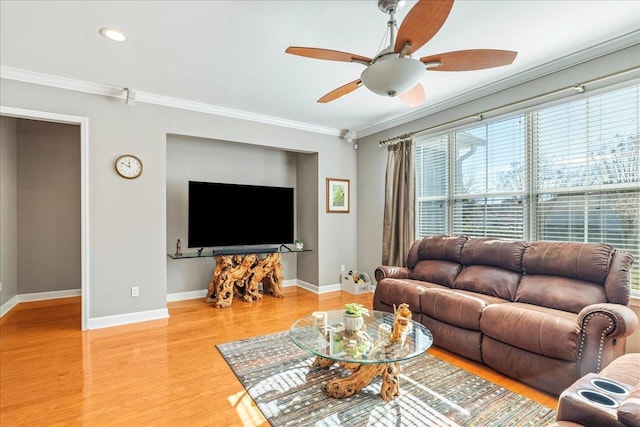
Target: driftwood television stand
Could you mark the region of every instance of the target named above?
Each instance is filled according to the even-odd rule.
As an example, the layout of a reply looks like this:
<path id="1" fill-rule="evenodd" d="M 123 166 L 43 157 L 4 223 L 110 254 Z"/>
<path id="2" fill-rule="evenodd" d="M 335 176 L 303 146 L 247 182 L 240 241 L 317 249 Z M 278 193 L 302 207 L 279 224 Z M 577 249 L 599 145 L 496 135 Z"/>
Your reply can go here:
<path id="1" fill-rule="evenodd" d="M 290 250 L 286 245 L 282 245 L 278 248 L 260 248 L 256 249 L 248 248 L 215 250 L 204 253 L 200 249 L 197 253 L 167 254 L 171 259 L 206 257 L 214 256 L 216 264 L 209 282 L 205 301 L 213 304 L 218 308 L 227 308 L 231 306 L 234 296 L 248 302 L 260 300 L 264 294 L 279 298 L 283 297 L 282 288 L 283 277 L 282 272 L 281 253 L 293 253 L 310 251 L 309 249 L 299 250 Z M 259 292 L 262 283 L 263 293 Z"/>

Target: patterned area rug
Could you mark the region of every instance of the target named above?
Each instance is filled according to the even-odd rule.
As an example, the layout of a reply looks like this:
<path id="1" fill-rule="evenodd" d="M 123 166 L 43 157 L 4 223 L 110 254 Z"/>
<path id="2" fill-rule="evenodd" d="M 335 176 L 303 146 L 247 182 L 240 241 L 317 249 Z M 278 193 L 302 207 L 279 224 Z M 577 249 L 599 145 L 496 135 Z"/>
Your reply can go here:
<path id="1" fill-rule="evenodd" d="M 327 397 L 323 392 L 324 383 L 336 376 L 349 374 L 347 370 L 333 366 L 329 370 L 311 366 L 314 358 L 291 342 L 287 331 L 277 333 L 218 345 L 218 349 L 269 422 L 274 426 L 499 426 L 544 426 L 555 420 L 555 411 L 427 354 L 402 364 L 402 374 L 400 378 L 401 396 L 388 403 L 380 398 L 380 377 L 376 379 L 360 392 L 348 398 L 338 399 Z"/>

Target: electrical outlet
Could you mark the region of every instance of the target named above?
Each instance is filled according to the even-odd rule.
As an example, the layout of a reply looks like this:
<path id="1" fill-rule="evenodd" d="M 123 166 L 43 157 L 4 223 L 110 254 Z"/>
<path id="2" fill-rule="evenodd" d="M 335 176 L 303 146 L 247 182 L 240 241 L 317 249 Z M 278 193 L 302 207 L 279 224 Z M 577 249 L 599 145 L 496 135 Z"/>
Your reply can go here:
<path id="1" fill-rule="evenodd" d="M 138 297 L 139 295 L 139 288 L 138 286 L 135 286 L 131 287 L 131 296 L 134 297 Z"/>
<path id="2" fill-rule="evenodd" d="M 344 272 L 345 270 L 345 265 L 341 265 L 341 272 Z"/>

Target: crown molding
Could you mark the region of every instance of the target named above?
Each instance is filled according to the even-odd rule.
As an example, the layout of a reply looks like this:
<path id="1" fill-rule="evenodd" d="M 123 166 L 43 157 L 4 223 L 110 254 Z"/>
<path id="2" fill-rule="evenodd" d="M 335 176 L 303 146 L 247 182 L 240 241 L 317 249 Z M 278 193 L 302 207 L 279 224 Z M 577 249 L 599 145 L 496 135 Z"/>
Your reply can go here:
<path id="1" fill-rule="evenodd" d="M 214 105 L 149 93 L 136 90 L 136 102 L 145 103 L 226 117 L 312 132 L 334 136 L 342 136 L 343 130 L 320 126 L 281 118 L 222 107 Z M 4 66 L 0 66 L 0 78 L 47 86 L 103 96 L 126 99 L 126 89 L 118 87 L 46 74 Z"/>
<path id="2" fill-rule="evenodd" d="M 136 91 L 136 102 L 144 102 L 152 104 L 175 108 L 233 118 L 290 128 L 334 136 L 342 136 L 342 130 L 333 128 L 324 127 L 307 123 L 289 120 L 277 117 L 243 111 L 202 103 L 143 92 Z"/>
<path id="3" fill-rule="evenodd" d="M 640 37 L 640 29 L 627 34 L 582 50 L 554 61 L 548 62 L 536 67 L 503 79 L 497 82 L 483 86 L 460 95 L 412 112 L 407 114 L 395 116 L 375 125 L 358 130 L 358 137 L 366 137 L 410 122 L 463 104 L 510 88 L 572 67 L 638 44 Z"/>
<path id="4" fill-rule="evenodd" d="M 585 49 L 575 53 L 503 79 L 495 83 L 483 86 L 460 95 L 409 113 L 391 117 L 371 126 L 354 130 L 359 138 L 366 137 L 457 106 L 563 70 L 637 44 L 640 39 L 640 29 L 630 33 Z M 344 135 L 343 130 L 332 128 L 265 115 L 151 93 L 136 91 L 136 102 L 145 103 L 226 117 L 340 137 Z M 0 65 L 0 78 L 25 82 L 126 100 L 126 90 L 123 88 L 51 75 L 8 67 Z"/>

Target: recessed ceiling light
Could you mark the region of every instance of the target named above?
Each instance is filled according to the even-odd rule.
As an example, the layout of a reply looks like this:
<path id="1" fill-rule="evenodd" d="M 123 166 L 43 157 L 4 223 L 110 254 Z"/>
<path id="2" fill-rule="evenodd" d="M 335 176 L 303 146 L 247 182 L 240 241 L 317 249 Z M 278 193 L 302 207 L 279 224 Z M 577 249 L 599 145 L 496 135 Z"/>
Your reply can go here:
<path id="1" fill-rule="evenodd" d="M 118 41 L 124 41 L 127 39 L 126 35 L 122 32 L 118 30 L 113 28 L 109 28 L 105 27 L 100 29 L 100 32 L 102 36 L 111 40 Z"/>

